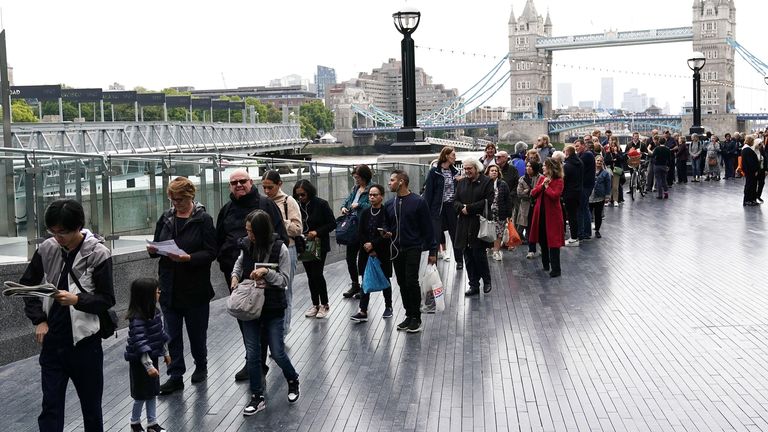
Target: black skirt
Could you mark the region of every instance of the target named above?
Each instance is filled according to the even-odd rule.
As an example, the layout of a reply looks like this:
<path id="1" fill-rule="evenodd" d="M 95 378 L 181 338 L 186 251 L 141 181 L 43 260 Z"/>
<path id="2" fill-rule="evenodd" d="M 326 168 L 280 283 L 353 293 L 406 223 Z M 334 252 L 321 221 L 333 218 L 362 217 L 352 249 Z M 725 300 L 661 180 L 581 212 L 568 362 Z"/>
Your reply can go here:
<path id="1" fill-rule="evenodd" d="M 146 400 L 151 399 L 159 394 L 160 379 L 159 376 L 154 378 L 149 376 L 146 369 L 140 361 L 130 361 L 129 364 L 130 388 L 131 397 L 135 400 Z M 153 364 L 156 369 L 158 368 L 158 360 L 153 358 Z"/>

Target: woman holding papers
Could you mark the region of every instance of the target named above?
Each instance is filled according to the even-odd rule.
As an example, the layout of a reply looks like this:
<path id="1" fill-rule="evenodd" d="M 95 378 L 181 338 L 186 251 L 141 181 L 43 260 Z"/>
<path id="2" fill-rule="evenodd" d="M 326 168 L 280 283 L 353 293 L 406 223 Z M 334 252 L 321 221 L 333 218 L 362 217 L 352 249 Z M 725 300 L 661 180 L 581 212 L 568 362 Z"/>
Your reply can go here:
<path id="1" fill-rule="evenodd" d="M 173 206 L 158 219 L 153 241 L 159 242 L 173 239 L 182 253 L 169 253 L 161 257 L 156 247 L 148 244 L 147 249 L 151 257 L 160 257 L 158 274 L 161 290 L 160 303 L 170 340 L 169 349 L 172 361 L 168 368 L 169 379 L 159 387 L 162 396 L 184 388 L 183 378 L 186 368 L 184 360 L 182 326 L 186 324 L 192 354 L 196 366 L 191 378 L 192 383 L 203 382 L 207 377 L 207 333 L 209 314 L 209 303 L 215 294 L 210 282 L 210 266 L 217 253 L 216 234 L 212 219 L 203 205 L 195 201 L 195 187 L 188 178 L 178 177 L 168 185 L 167 194 Z"/>

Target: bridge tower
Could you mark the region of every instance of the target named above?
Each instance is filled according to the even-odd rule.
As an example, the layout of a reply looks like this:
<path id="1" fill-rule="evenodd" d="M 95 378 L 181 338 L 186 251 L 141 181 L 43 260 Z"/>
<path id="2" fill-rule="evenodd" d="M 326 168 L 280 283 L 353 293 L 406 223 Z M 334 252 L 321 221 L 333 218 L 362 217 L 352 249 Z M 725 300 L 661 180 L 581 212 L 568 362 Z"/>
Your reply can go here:
<path id="1" fill-rule="evenodd" d="M 734 67 L 734 50 L 725 40 L 730 37 L 735 39 L 736 21 L 736 9 L 733 0 L 694 0 L 692 25 L 693 33 L 693 51 L 701 51 L 707 59 L 705 67 L 701 70 L 701 102 L 702 114 L 721 114 L 731 112 L 735 106 Z"/>
<path id="2" fill-rule="evenodd" d="M 510 80 L 511 110 L 514 118 L 541 118 L 550 116 L 552 104 L 551 86 L 552 51 L 535 48 L 537 37 L 551 37 L 552 26 L 548 11 L 545 19 L 538 14 L 532 0 L 527 0 L 522 14 L 519 18 L 515 17 L 514 10 L 511 11 L 508 24 L 509 28 L 509 56 L 511 76 Z"/>

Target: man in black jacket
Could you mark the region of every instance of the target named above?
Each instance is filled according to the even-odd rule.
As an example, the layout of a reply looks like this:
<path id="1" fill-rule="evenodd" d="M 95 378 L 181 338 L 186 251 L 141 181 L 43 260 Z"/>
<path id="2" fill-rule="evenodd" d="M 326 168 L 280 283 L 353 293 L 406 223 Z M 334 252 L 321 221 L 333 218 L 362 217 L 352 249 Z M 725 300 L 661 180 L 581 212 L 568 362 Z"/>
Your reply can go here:
<path id="1" fill-rule="evenodd" d="M 465 176 L 457 185 L 456 197 L 454 201 L 454 206 L 459 216 L 457 226 L 457 247 L 464 248 L 464 253 L 469 285 L 464 295 L 470 296 L 478 294 L 480 281 L 482 277 L 484 293 L 488 293 L 492 290 L 491 279 L 486 250 L 491 244 L 478 238 L 480 227 L 480 221 L 479 216 L 483 215 L 488 219 L 490 214 L 490 205 L 493 201 L 494 193 L 493 185 L 489 178 L 481 173 L 482 165 L 475 158 L 468 158 L 463 161 Z"/>
<path id="2" fill-rule="evenodd" d="M 578 221 L 578 232 L 579 240 L 591 240 L 591 220 L 589 206 L 589 199 L 595 184 L 595 160 L 594 153 L 590 150 L 591 146 L 588 142 L 581 142 L 577 140 L 575 144 L 575 148 L 578 156 L 582 163 L 582 189 L 579 202 Z"/>
<path id="3" fill-rule="evenodd" d="M 725 170 L 725 179 L 734 178 L 736 162 L 739 154 L 738 143 L 737 141 L 733 140 L 730 133 L 726 133 L 724 136 L 724 140 L 722 146 L 722 159 Z"/>
<path id="4" fill-rule="evenodd" d="M 248 172 L 241 168 L 231 173 L 229 178 L 230 200 L 219 211 L 216 222 L 216 233 L 218 248 L 217 260 L 226 282 L 226 286 L 230 288 L 232 270 L 240 252 L 238 240 L 246 236 L 245 225 L 245 217 L 254 210 L 261 209 L 268 213 L 273 223 L 274 231 L 285 244 L 289 244 L 289 238 L 279 209 L 271 199 L 260 195 Z M 249 379 L 247 365 L 234 375 L 237 381 Z M 242 330 L 242 324 L 238 319 L 238 324 Z"/>
<path id="5" fill-rule="evenodd" d="M 576 154 L 575 146 L 571 145 L 567 145 L 564 149 L 566 157 L 564 161 L 564 189 L 562 195 L 566 210 L 570 233 L 570 238 L 565 241 L 566 246 L 579 246 L 578 231 L 578 221 L 579 203 L 583 187 L 583 164 Z M 581 143 L 581 138 L 576 141 Z"/>

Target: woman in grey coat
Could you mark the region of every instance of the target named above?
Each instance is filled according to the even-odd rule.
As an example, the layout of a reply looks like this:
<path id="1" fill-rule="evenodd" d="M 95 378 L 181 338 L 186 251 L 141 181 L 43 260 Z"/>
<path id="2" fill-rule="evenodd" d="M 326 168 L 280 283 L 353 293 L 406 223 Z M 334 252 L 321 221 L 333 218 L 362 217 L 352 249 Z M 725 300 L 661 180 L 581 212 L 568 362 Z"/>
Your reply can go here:
<path id="1" fill-rule="evenodd" d="M 528 253 L 526 256 L 527 259 L 533 259 L 536 254 L 536 247 L 535 243 L 530 242 L 529 236 L 530 234 L 529 229 L 531 222 L 533 203 L 530 193 L 532 189 L 537 183 L 541 174 L 541 165 L 536 161 L 526 163 L 526 172 L 524 177 L 519 181 L 517 191 L 518 197 L 520 201 L 520 207 L 516 223 L 520 226 L 525 228 L 525 237 L 528 241 Z"/>

